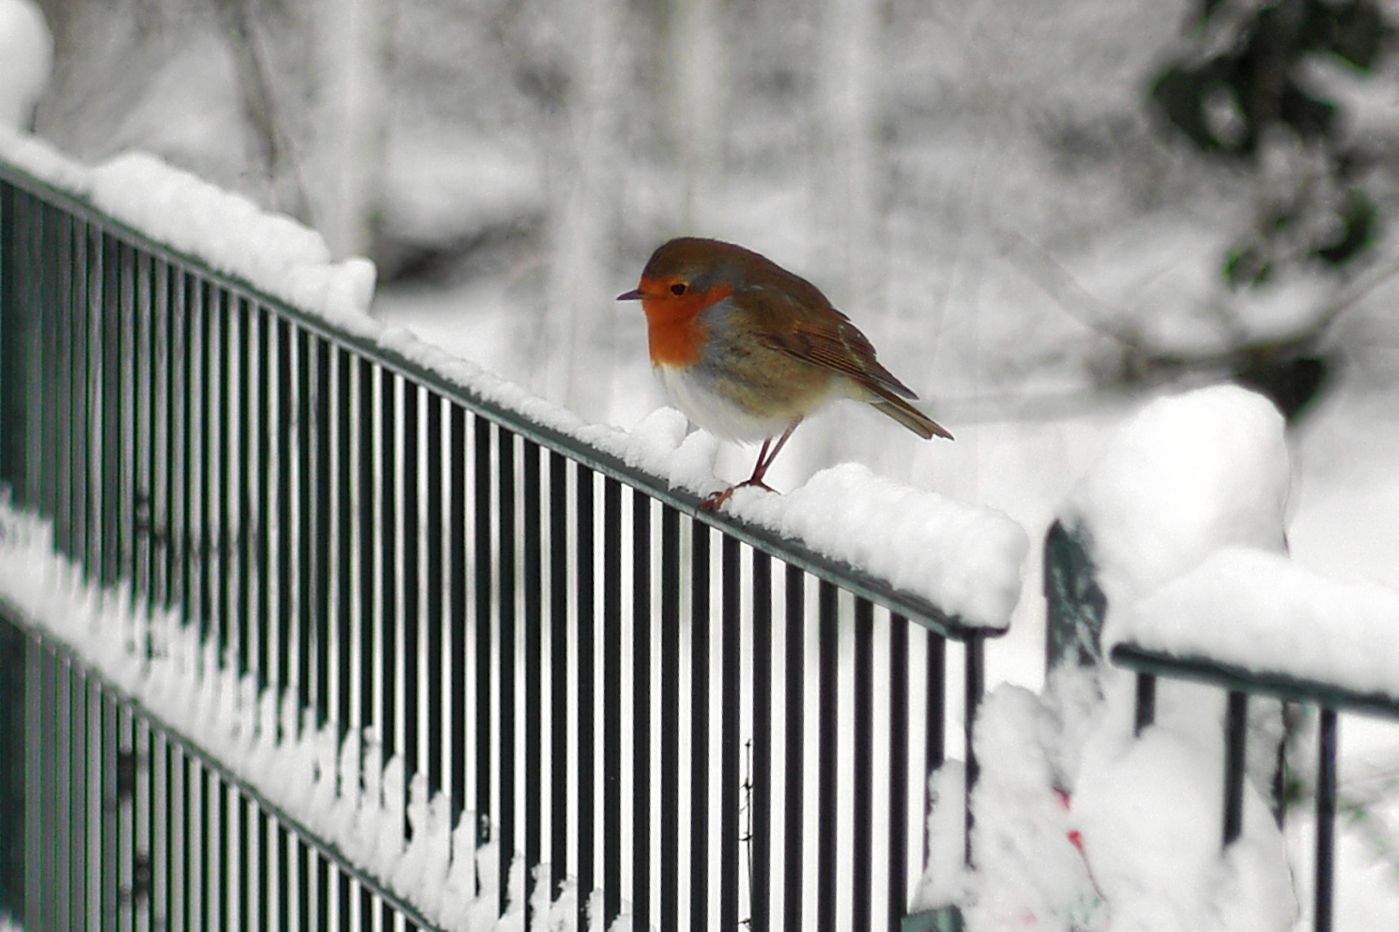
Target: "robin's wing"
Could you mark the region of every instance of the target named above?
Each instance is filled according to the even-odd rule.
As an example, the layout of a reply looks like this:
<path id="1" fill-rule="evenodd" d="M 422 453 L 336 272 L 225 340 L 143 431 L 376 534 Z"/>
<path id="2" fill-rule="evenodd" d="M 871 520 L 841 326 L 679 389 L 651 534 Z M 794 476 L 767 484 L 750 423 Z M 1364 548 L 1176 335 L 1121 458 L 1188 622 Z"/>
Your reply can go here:
<path id="1" fill-rule="evenodd" d="M 743 312 L 754 316 L 752 331 L 762 343 L 801 360 L 836 371 L 862 384 L 881 395 L 891 394 L 912 399 L 917 395 L 877 361 L 874 347 L 859 329 L 843 314 L 829 305 L 819 291 L 808 285 L 811 292 L 801 300 L 782 290 L 758 287 L 743 291 Z"/>

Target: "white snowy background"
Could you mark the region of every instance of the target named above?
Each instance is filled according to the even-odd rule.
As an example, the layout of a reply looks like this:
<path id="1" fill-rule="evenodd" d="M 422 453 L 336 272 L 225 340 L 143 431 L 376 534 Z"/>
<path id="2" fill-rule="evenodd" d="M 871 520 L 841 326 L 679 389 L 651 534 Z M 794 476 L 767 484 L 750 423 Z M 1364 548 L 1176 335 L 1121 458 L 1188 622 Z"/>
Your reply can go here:
<path id="1" fill-rule="evenodd" d="M 1095 810 L 1068 818 L 1043 790 L 1063 762 L 1043 761 L 1044 779 L 1027 776 L 1025 729 L 1062 727 L 1074 687 L 1044 690 L 1038 543 L 1053 516 L 1103 501 L 1079 484 L 1118 427 L 1142 410 L 1149 394 L 1115 378 L 1130 355 L 1112 334 L 1130 328 L 1157 350 L 1205 355 L 1233 340 L 1285 333 L 1346 284 L 1299 274 L 1242 297 L 1224 290 L 1217 270 L 1224 245 L 1246 224 L 1252 187 L 1162 136 L 1143 105 L 1150 74 L 1183 41 L 1184 3 L 1059 0 L 1048 3 L 701 0 L 664 4 L 555 0 L 465 4 L 424 0 L 200 5 L 176 0 L 42 3 L 54 33 L 51 82 L 37 98 L 51 53 L 24 0 L 0 1 L 0 116 L 72 155 L 95 164 L 137 147 L 318 228 L 325 242 L 303 243 L 290 271 L 265 255 L 269 278 L 298 299 L 339 315 L 365 302 L 375 278 L 356 253 L 379 262 L 372 314 L 595 421 L 633 429 L 663 402 L 645 357 L 644 325 L 634 305 L 614 303 L 660 240 L 683 232 L 738 240 L 812 279 L 869 334 L 888 367 L 914 388 L 958 440 L 926 444 L 847 404 L 804 424 L 769 476 L 774 487 L 795 490 L 820 469 L 851 461 L 902 484 L 1004 512 L 1028 530 L 1032 546 L 1011 633 L 988 650 L 990 684 L 988 749 L 1029 782 L 998 787 L 1013 819 L 1083 830 L 1088 864 L 1116 863 L 1123 851 L 1094 848 L 1094 819 L 1111 824 L 1121 785 L 1145 779 L 1151 754 L 1194 774 L 1190 735 L 1117 758 L 1109 736 L 1083 738 L 1082 754 L 1100 756 Z M 1214 444 L 1220 456 L 1286 436 L 1288 493 L 1277 514 L 1294 566 L 1276 569 L 1279 586 L 1385 610 L 1366 585 L 1399 587 L 1399 331 L 1399 283 L 1385 279 L 1336 319 L 1320 343 L 1334 373 L 1319 401 L 1288 429 L 1253 418 L 1258 444 Z M 1092 904 L 1115 880 L 1069 872 L 1048 882 L 1037 928 L 1287 928 L 1291 915 L 1221 911 L 1221 903 L 1266 904 L 1267 887 L 1230 894 L 1229 879 L 1270 878 L 1268 841 L 1247 834 L 1236 864 L 1221 867 L 1208 851 L 1179 851 L 1155 881 L 1185 892 L 1157 909 L 1124 892 L 1141 914 L 1109 916 Z M 1342 803 L 1366 801 L 1368 814 L 1346 823 L 1340 851 L 1337 928 L 1365 930 L 1399 923 L 1399 832 L 1383 800 L 1399 778 L 1399 725 L 1343 717 Z M 1352 131 L 1389 146 L 1399 140 L 1399 75 L 1361 82 L 1323 66 L 1317 74 L 1352 106 Z M 1165 818 L 1213 839 L 1217 815 L 1177 796 Z M 1288 842 L 1304 904 L 1308 859 L 1303 819 Z M 1213 571 L 1267 573 L 1273 558 L 1250 552 Z M 753 450 L 721 449 L 719 475 L 740 478 Z M 113 184 L 105 197 L 139 212 L 138 185 Z M 1188 420 L 1157 435 L 1170 443 L 1202 443 Z M 1151 391 L 1179 392 L 1209 379 L 1203 368 Z M 1394 239 L 1382 239 L 1377 267 L 1394 262 Z M 1349 675 L 1343 648 L 1319 649 Z M 142 156 L 108 177 L 139 177 Z M 1132 837 L 1096 841 L 1127 849 Z M 1391 188 L 1381 208 L 1398 215 Z"/>

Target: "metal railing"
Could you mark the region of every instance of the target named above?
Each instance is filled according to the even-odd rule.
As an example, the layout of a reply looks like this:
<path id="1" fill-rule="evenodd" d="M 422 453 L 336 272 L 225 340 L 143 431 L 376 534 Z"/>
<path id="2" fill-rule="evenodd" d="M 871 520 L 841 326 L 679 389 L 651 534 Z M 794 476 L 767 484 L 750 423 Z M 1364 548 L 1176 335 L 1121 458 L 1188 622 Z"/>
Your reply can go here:
<path id="1" fill-rule="evenodd" d="M 1302 704 L 1318 709 L 1312 918 L 1313 932 L 1331 932 L 1333 911 L 1335 822 L 1338 806 L 1337 762 L 1339 747 L 1338 713 L 1347 710 L 1399 719 L 1399 697 L 1359 692 L 1335 684 L 1267 671 L 1252 670 L 1205 656 L 1178 656 L 1129 642 L 1116 645 L 1111 654 L 1114 663 L 1136 671 L 1135 729 L 1138 734 L 1155 720 L 1156 678 L 1160 676 L 1206 683 L 1227 690 L 1223 771 L 1222 842 L 1225 848 L 1241 836 L 1243 824 L 1248 708 L 1250 696 L 1264 696 Z M 1281 800 L 1274 815 L 1281 823 L 1285 810 Z"/>
<path id="2" fill-rule="evenodd" d="M 0 476 L 17 505 L 51 521 L 56 545 L 94 586 L 119 587 L 140 619 L 172 612 L 239 676 L 310 711 L 299 727 L 363 741 L 335 778 L 355 788 L 397 759 L 404 778 L 379 790 L 406 798 L 415 776 L 451 807 L 453 860 L 477 863 L 471 895 L 500 911 L 551 902 L 609 924 L 621 913 L 663 929 L 898 929 L 925 858 L 926 775 L 943 760 L 947 710 L 962 702 L 968 759 L 987 631 L 771 532 L 698 509 L 699 499 L 551 427 L 538 424 L 401 354 L 288 306 L 112 221 L 81 201 L 0 164 Z M 26 698 L 0 759 L 23 762 L 0 790 L 23 796 L 23 860 L 0 860 L 0 894 L 29 929 L 434 927 L 439 920 L 269 798 L 192 735 L 162 722 L 21 612 L 0 603 L 1 678 Z M 945 641 L 961 642 L 962 667 L 949 670 Z M 138 631 L 134 651 L 160 649 Z M 502 856 L 470 862 L 488 844 Z"/>

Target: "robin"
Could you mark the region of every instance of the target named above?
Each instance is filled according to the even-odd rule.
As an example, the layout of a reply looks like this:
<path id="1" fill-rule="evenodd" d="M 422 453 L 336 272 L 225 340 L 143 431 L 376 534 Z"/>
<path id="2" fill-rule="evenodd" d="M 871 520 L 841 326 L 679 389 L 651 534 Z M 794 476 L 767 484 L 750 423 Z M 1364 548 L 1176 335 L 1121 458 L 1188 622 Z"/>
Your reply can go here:
<path id="1" fill-rule="evenodd" d="M 708 498 L 702 508 L 718 508 L 740 487 L 755 486 L 772 491 L 763 481 L 765 473 L 802 419 L 831 400 L 846 397 L 868 403 L 925 439 L 937 436 L 952 439 L 951 434 L 907 401 L 918 397 L 879 362 L 872 344 L 814 285 L 755 252 L 727 242 L 689 237 L 673 239 L 658 248 L 643 269 L 638 288 L 618 296 L 618 300 L 640 300 L 647 320 L 650 358 L 671 399 L 696 424 L 723 439 L 764 442 L 750 478 Z"/>

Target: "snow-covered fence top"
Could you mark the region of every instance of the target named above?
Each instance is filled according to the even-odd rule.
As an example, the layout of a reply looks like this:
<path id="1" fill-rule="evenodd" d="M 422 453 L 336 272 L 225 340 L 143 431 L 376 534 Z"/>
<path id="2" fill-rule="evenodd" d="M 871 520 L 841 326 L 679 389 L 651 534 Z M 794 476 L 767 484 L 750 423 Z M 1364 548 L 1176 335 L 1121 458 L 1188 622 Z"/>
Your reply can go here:
<path id="1" fill-rule="evenodd" d="M 42 185 L 74 212 L 98 211 L 125 227 L 151 251 L 190 259 L 284 306 L 284 311 L 336 342 L 369 353 L 443 394 L 466 397 L 526 436 L 733 535 L 940 632 L 959 638 L 968 628 L 1003 633 L 1018 600 L 1028 537 L 1019 525 L 999 511 L 908 488 L 849 463 L 819 472 L 803 487 L 786 495 L 738 494 L 723 513 L 701 512 L 698 503 L 723 484 L 713 475 L 715 444 L 706 434 L 687 434 L 684 416 L 662 408 L 631 431 L 589 423 L 470 363 L 423 343 L 405 329 L 385 325 L 370 316 L 375 268 L 364 258 L 333 262 L 322 237 L 283 216 L 265 213 L 245 199 L 137 152 L 94 167 L 81 166 L 28 136 L 0 135 L 0 177 Z"/>
<path id="2" fill-rule="evenodd" d="M 1114 627 L 1113 661 L 1136 671 L 1136 727 L 1139 734 L 1155 720 L 1156 677 L 1202 681 L 1227 690 L 1222 837 L 1227 848 L 1244 834 L 1249 696 L 1270 696 L 1318 707 L 1315 797 L 1312 928 L 1322 932 L 1332 929 L 1335 873 L 1335 826 L 1338 809 L 1339 711 L 1357 711 L 1399 719 L 1399 592 L 1376 584 L 1339 582 L 1316 573 L 1271 550 L 1229 545 L 1136 601 Z"/>
<path id="3" fill-rule="evenodd" d="M 837 466 L 787 496 L 742 492 L 717 516 L 697 507 L 713 487 L 713 442 L 664 409 L 630 432 L 591 424 L 368 317 L 372 269 L 363 261 L 335 264 L 314 234 L 139 155 L 84 169 L 27 140 L 0 140 L 0 476 L 17 513 L 1 509 L 0 639 L 22 645 L 22 664 L 0 650 L 0 680 L 15 676 L 33 714 L 0 755 L 26 764 L 0 774 L 0 796 L 24 797 L 25 841 L 37 852 L 74 810 L 107 793 L 55 870 L 29 874 L 38 916 L 73 899 L 64 883 L 94 883 L 98 927 L 177 925 L 191 909 L 276 913 L 284 887 L 303 891 L 281 927 L 312 927 L 402 901 L 418 926 L 444 929 L 608 927 L 625 915 L 639 928 L 764 928 L 775 913 L 790 927 L 898 928 L 922 868 L 930 772 L 943 761 L 948 719 L 959 713 L 969 748 L 987 638 L 1003 632 L 1017 598 L 1026 534 L 1006 517 Z M 296 858 L 209 799 L 252 808 L 305 840 Z M 948 640 L 966 670 L 959 685 L 947 673 Z M 112 837 L 127 865 L 103 874 Z M 326 885 L 364 884 L 366 900 L 338 894 Z M 189 785 L 211 787 L 198 806 L 184 803 Z M 953 826 L 952 847 L 965 851 L 966 827 Z M 94 725 L 69 727 L 75 703 Z"/>
<path id="4" fill-rule="evenodd" d="M 1333 709 L 1352 709 L 1399 717 L 1399 591 L 1374 583 L 1345 583 L 1323 576 L 1274 552 L 1229 546 L 1138 601 L 1125 616 L 1112 655 L 1122 663 L 1175 676 L 1205 679 L 1229 688 L 1315 702 Z"/>

